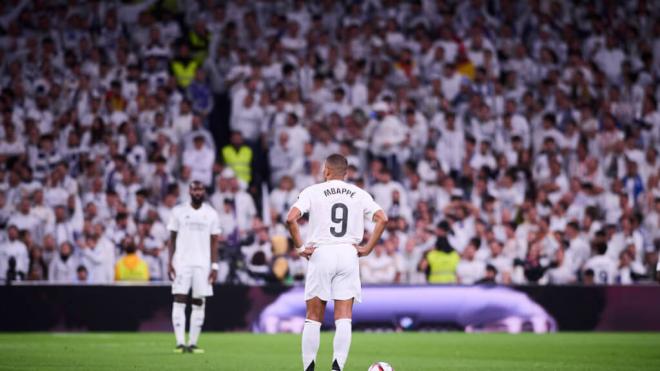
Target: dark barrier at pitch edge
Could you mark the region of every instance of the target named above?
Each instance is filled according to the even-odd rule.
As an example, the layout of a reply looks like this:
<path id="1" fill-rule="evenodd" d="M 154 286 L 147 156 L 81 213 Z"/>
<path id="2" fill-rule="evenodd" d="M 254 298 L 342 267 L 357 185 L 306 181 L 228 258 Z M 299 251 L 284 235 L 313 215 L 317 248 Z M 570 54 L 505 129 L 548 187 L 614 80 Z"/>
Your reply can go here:
<path id="1" fill-rule="evenodd" d="M 520 286 L 516 287 L 486 286 L 373 286 L 364 288 L 364 303 L 355 306 L 356 318 L 362 318 L 355 323 L 357 329 L 397 327 L 402 315 L 412 324 L 410 328 L 435 328 L 463 330 L 466 324 L 485 325 L 497 320 L 496 313 L 510 311 L 517 312 L 521 306 L 539 309 L 551 331 L 660 331 L 660 317 L 657 311 L 660 306 L 660 286 Z M 169 286 L 78 286 L 26 285 L 0 287 L 0 331 L 171 331 L 171 295 Z M 214 288 L 215 295 L 207 301 L 206 331 L 295 331 L 295 320 L 290 321 L 294 325 L 280 326 L 290 318 L 295 319 L 300 307 L 297 296 L 301 288 L 229 286 L 219 285 Z M 403 312 L 397 312 L 397 300 L 406 295 L 413 297 L 426 297 L 425 301 L 407 307 L 401 306 Z M 451 301 L 459 295 L 473 297 L 471 308 L 457 307 Z M 278 323 L 267 327 L 272 321 L 264 315 L 273 313 L 278 317 Z M 382 305 L 383 298 L 393 297 L 391 304 Z M 411 295 L 417 290 L 423 295 Z M 419 313 L 409 308 L 420 308 Z M 402 302 L 410 304 L 413 299 Z M 482 319 L 483 323 L 472 323 Z M 413 323 L 417 317 L 420 323 Z"/>

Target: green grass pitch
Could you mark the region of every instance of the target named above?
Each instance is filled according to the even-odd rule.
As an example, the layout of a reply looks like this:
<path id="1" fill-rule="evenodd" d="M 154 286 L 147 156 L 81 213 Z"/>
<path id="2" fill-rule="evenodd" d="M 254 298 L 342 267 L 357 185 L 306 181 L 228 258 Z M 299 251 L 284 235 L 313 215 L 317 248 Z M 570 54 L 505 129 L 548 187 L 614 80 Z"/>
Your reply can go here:
<path id="1" fill-rule="evenodd" d="M 660 333 L 565 333 L 545 335 L 522 334 L 404 333 L 355 333 L 346 371 L 366 370 L 373 361 L 388 361 L 398 371 L 450 370 L 660 370 Z M 206 354 L 173 354 L 173 335 L 168 333 L 96 333 L 12 334 L 2 333 L 0 337 L 0 370 L 219 370 L 223 371 L 244 370 L 301 370 L 300 350 L 300 337 L 296 335 L 260 335 L 236 333 L 202 333 L 199 345 L 206 350 Z M 330 369 L 332 340 L 332 333 L 324 333 L 317 362 L 317 370 L 326 371 Z"/>

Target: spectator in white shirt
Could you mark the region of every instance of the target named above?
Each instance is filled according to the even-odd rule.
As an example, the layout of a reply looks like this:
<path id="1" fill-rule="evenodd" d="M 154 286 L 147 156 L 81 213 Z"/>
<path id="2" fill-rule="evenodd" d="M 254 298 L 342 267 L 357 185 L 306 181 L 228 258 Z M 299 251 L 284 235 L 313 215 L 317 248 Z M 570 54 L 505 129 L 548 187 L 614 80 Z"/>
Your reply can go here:
<path id="1" fill-rule="evenodd" d="M 424 182 L 429 183 L 434 183 L 438 181 L 438 176 L 441 174 L 447 173 L 449 169 L 449 166 L 440 162 L 436 155 L 435 147 L 431 145 L 424 150 L 424 156 L 417 164 L 417 173 Z"/>
<path id="2" fill-rule="evenodd" d="M 361 273 L 361 281 L 366 284 L 381 284 L 394 283 L 397 271 L 396 263 L 393 257 L 387 254 L 385 246 L 381 243 L 378 243 L 374 249 L 373 253 L 366 258 L 360 261 Z"/>
<path id="3" fill-rule="evenodd" d="M 323 107 L 323 111 L 326 116 L 330 116 L 332 114 L 338 114 L 341 118 L 348 116 L 352 111 L 352 107 L 346 102 L 344 89 L 342 87 L 338 87 L 333 90 L 333 96 L 332 101 L 324 102 Z"/>
<path id="4" fill-rule="evenodd" d="M 255 223 L 253 231 L 255 235 L 254 242 L 251 244 L 246 246 L 242 246 L 241 249 L 246 261 L 251 261 L 253 257 L 256 253 L 260 253 L 264 255 L 267 261 L 271 261 L 273 254 L 273 246 L 271 243 L 271 239 L 268 232 L 268 227 L 264 225 L 259 219 L 255 219 Z"/>
<path id="5" fill-rule="evenodd" d="M 370 150 L 375 155 L 387 159 L 391 169 L 393 165 L 391 162 L 401 150 L 401 146 L 404 142 L 406 129 L 398 118 L 390 113 L 388 104 L 384 102 L 380 102 L 374 105 L 374 109 L 376 113 L 376 118 L 372 124 L 372 133 Z"/>
<path id="6" fill-rule="evenodd" d="M 115 248 L 111 242 L 96 232 L 92 233 L 84 236 L 78 245 L 80 249 L 80 263 L 87 269 L 89 276 L 89 281 L 95 283 L 109 283 L 114 281 Z"/>
<path id="7" fill-rule="evenodd" d="M 565 237 L 568 242 L 568 246 L 565 258 L 570 266 L 572 267 L 573 272 L 578 272 L 591 255 L 591 248 L 586 240 L 582 237 L 579 224 L 575 221 L 571 221 L 567 225 L 564 233 Z"/>
<path id="8" fill-rule="evenodd" d="M 458 264 L 456 270 L 457 279 L 459 283 L 469 285 L 475 283 L 484 277 L 486 269 L 486 265 L 483 261 L 475 260 L 476 246 L 476 242 L 471 241 L 465 248 L 463 251 L 461 260 Z"/>
<path id="9" fill-rule="evenodd" d="M 278 187 L 269 194 L 270 210 L 272 214 L 273 220 L 278 220 L 283 221 L 290 208 L 296 200 L 299 192 L 295 187 L 295 184 L 293 178 L 289 176 L 283 176 L 279 181 Z"/>
<path id="10" fill-rule="evenodd" d="M 49 265 L 48 272 L 48 281 L 54 283 L 73 283 L 76 279 L 76 273 L 78 266 L 78 259 L 73 254 L 73 247 L 69 242 L 65 242 L 60 245 L 58 254 L 55 255 Z"/>
<path id="11" fill-rule="evenodd" d="M 185 150 L 183 154 L 183 164 L 191 169 L 191 179 L 201 181 L 206 187 L 210 187 L 212 185 L 213 177 L 213 165 L 215 161 L 215 154 L 211 148 L 206 144 L 204 136 L 198 134 L 193 141 L 193 147 Z"/>
<path id="12" fill-rule="evenodd" d="M 606 37 L 606 45 L 599 50 L 594 56 L 594 60 L 598 66 L 605 74 L 611 82 L 616 83 L 621 82 L 621 70 L 622 64 L 626 57 L 625 53 L 616 45 L 616 38 L 611 34 Z"/>
<path id="13" fill-rule="evenodd" d="M 7 241 L 0 244 L 0 282 L 10 281 L 23 280 L 27 279 L 29 261 L 28 250 L 26 246 L 19 238 L 19 231 L 16 225 L 10 224 L 7 230 Z"/>
<path id="14" fill-rule="evenodd" d="M 5 135 L 0 142 L 0 160 L 4 161 L 11 157 L 22 156 L 26 154 L 26 148 L 23 140 L 16 135 L 16 131 L 14 125 L 9 123 L 5 125 Z"/>
<path id="15" fill-rule="evenodd" d="M 547 271 L 547 275 L 548 283 L 557 285 L 574 283 L 576 280 L 576 275 L 571 262 L 565 259 L 566 254 L 563 248 L 560 248 L 555 251 L 553 267 Z"/>
<path id="16" fill-rule="evenodd" d="M 227 185 L 228 188 L 226 193 L 218 194 L 215 199 L 220 199 L 233 201 L 235 208 L 233 212 L 235 212 L 234 216 L 237 226 L 241 232 L 247 231 L 251 228 L 254 217 L 257 216 L 257 210 L 252 196 L 241 188 L 238 179 L 232 174 L 228 174 Z"/>
<path id="17" fill-rule="evenodd" d="M 178 138 L 183 138 L 192 128 L 193 113 L 192 111 L 190 102 L 185 98 L 179 105 L 178 113 L 174 117 L 172 121 L 172 126 L 177 137 Z"/>
<path id="18" fill-rule="evenodd" d="M 646 270 L 644 266 L 634 260 L 634 253 L 628 249 L 621 252 L 619 261 L 617 265 L 617 273 L 615 281 L 617 284 L 628 285 L 633 284 L 639 280 L 646 277 Z"/>
<path id="19" fill-rule="evenodd" d="M 141 189 L 141 184 L 139 183 L 138 174 L 133 168 L 126 166 L 122 172 L 121 177 L 121 181 L 115 185 L 114 189 L 122 203 L 130 209 L 134 209 L 136 204 L 136 192 Z"/>
<path id="20" fill-rule="evenodd" d="M 294 152 L 291 146 L 289 136 L 286 132 L 282 131 L 279 135 L 277 144 L 272 147 L 269 152 L 269 163 L 271 170 L 271 183 L 274 184 L 278 183 L 282 176 L 289 174 L 293 174 L 301 170 L 299 165 L 300 161 L 300 156 Z"/>
<path id="21" fill-rule="evenodd" d="M 309 131 L 301 125 L 300 120 L 297 114 L 293 112 L 289 112 L 286 118 L 285 125 L 286 126 L 277 131 L 279 137 L 282 133 L 286 133 L 288 137 L 288 146 L 291 150 L 291 153 L 297 156 L 302 156 L 305 143 L 310 142 L 311 138 Z"/>
<path id="22" fill-rule="evenodd" d="M 312 86 L 306 98 L 312 102 L 318 107 L 321 107 L 332 99 L 332 94 L 326 85 L 325 77 L 321 74 L 318 73 L 314 75 Z"/>
<path id="23" fill-rule="evenodd" d="M 42 189 L 34 191 L 32 195 L 33 203 L 30 213 L 35 216 L 40 220 L 40 226 L 39 230 L 43 233 L 43 227 L 52 224 L 55 220 L 55 215 L 53 209 L 44 203 L 44 193 Z M 37 241 L 41 240 L 42 235 L 38 235 L 33 237 L 35 237 Z"/>
<path id="24" fill-rule="evenodd" d="M 256 143 L 261 132 L 261 128 L 265 119 L 265 115 L 263 110 L 257 102 L 253 94 L 247 94 L 244 98 L 242 104 L 236 106 L 236 112 L 232 112 L 231 123 L 231 129 L 241 133 L 246 142 L 251 143 Z"/>
<path id="25" fill-rule="evenodd" d="M 358 78 L 357 72 L 352 68 L 350 68 L 347 73 L 345 82 L 346 84 L 347 98 L 350 105 L 354 108 L 358 108 L 363 109 L 367 105 L 368 101 L 368 97 L 367 86 L 361 81 Z"/>
<path id="26" fill-rule="evenodd" d="M 642 263 L 644 252 L 643 237 L 639 231 L 633 229 L 634 222 L 633 222 L 632 217 L 624 217 L 620 220 L 621 226 L 621 230 L 613 235 L 608 245 L 607 255 L 613 260 L 618 260 L 621 252 L 628 248 L 628 246 L 632 245 L 634 250 L 634 257 L 636 262 Z"/>
<path id="27" fill-rule="evenodd" d="M 511 281 L 511 276 L 513 272 L 513 260 L 503 254 L 503 248 L 502 243 L 496 240 L 494 240 L 489 243 L 490 255 L 486 262 L 489 265 L 495 266 L 498 272 L 497 281 L 498 282 L 506 283 Z"/>
<path id="28" fill-rule="evenodd" d="M 444 66 L 444 70 L 441 79 L 442 91 L 444 96 L 448 101 L 453 102 L 459 93 L 463 78 L 457 71 L 454 63 L 446 63 Z"/>
<path id="29" fill-rule="evenodd" d="M 329 128 L 321 128 L 316 141 L 314 141 L 313 146 L 313 150 L 311 156 L 311 160 L 322 162 L 329 156 L 335 153 L 339 152 L 339 145 L 333 138 Z"/>
<path id="30" fill-rule="evenodd" d="M 164 241 L 153 233 L 153 224 L 151 219 L 145 217 L 139 221 L 138 228 L 138 232 L 135 238 L 135 243 L 137 248 L 141 253 L 145 262 L 147 263 L 149 270 L 149 280 L 167 280 L 167 270 L 169 258 Z"/>
<path id="31" fill-rule="evenodd" d="M 81 231 L 81 227 L 70 218 L 67 214 L 67 210 L 65 205 L 57 205 L 55 208 L 55 218 L 54 223 L 47 226 L 46 233 L 54 236 L 57 244 L 60 245 L 66 242 L 72 243 L 76 240 Z"/>
<path id="32" fill-rule="evenodd" d="M 494 171 L 497 167 L 496 160 L 491 150 L 491 144 L 489 140 L 483 140 L 479 145 L 479 151 L 473 155 L 469 163 L 470 167 L 476 171 L 480 171 L 484 167 L 488 168 L 490 171 Z"/>
<path id="33" fill-rule="evenodd" d="M 403 251 L 398 253 L 398 257 L 401 265 L 401 273 L 400 282 L 406 284 L 421 284 L 426 282 L 426 278 L 424 273 L 419 271 L 418 267 L 424 253 L 423 247 L 418 245 L 421 241 L 414 237 L 410 237 L 406 242 Z"/>
<path id="34" fill-rule="evenodd" d="M 405 112 L 405 116 L 404 120 L 406 127 L 406 138 L 404 143 L 407 148 L 406 152 L 410 152 L 409 156 L 400 156 L 400 161 L 404 161 L 410 156 L 414 159 L 419 159 L 422 155 L 423 150 L 426 146 L 428 141 L 428 126 L 426 118 L 423 115 L 412 108 L 408 108 Z"/>
<path id="35" fill-rule="evenodd" d="M 39 230 L 41 227 L 40 220 L 36 216 L 31 213 L 31 206 L 29 198 L 26 196 L 21 199 L 16 212 L 12 215 L 8 221 L 8 225 L 14 225 L 20 230 L 25 230 L 29 231 L 32 236 L 39 236 Z"/>
<path id="36" fill-rule="evenodd" d="M 464 149 L 465 143 L 464 145 L 465 134 L 462 128 L 457 127 L 455 114 L 452 111 L 445 114 L 443 125 L 439 128 L 441 136 L 436 146 L 436 151 L 438 158 L 442 163 L 446 163 L 449 169 L 442 169 L 446 172 L 452 171 L 456 172 L 460 171 L 463 161 L 465 152 Z"/>
<path id="37" fill-rule="evenodd" d="M 286 32 L 281 39 L 282 46 L 287 50 L 293 52 L 297 52 L 302 50 L 307 47 L 307 42 L 303 36 L 299 34 L 300 28 L 299 23 L 293 20 L 290 20 L 287 26 Z"/>
<path id="38" fill-rule="evenodd" d="M 385 210 L 389 210 L 392 205 L 392 195 L 394 191 L 398 191 L 400 198 L 400 204 L 407 204 L 407 193 L 403 187 L 399 182 L 392 180 L 391 172 L 388 169 L 384 168 L 377 174 L 378 183 L 377 183 L 371 187 L 371 191 L 377 204 L 381 206 Z"/>

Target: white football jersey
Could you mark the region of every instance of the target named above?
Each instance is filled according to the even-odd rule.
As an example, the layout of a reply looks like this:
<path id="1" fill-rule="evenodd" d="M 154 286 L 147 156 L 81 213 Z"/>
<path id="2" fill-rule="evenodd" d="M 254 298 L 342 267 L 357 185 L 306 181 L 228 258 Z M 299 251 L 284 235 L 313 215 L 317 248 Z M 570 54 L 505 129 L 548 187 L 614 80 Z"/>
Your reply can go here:
<path id="1" fill-rule="evenodd" d="M 486 265 L 483 261 L 475 260 L 477 259 L 471 261 L 461 260 L 458 264 L 456 268 L 456 273 L 460 280 L 460 284 L 470 285 L 483 278 L 485 274 L 486 269 Z"/>
<path id="2" fill-rule="evenodd" d="M 332 180 L 310 186 L 303 190 L 299 195 L 297 200 L 292 207 L 297 208 L 302 214 L 309 213 L 309 222 L 306 245 L 343 244 L 358 244 L 362 241 L 364 234 L 364 220 L 371 220 L 377 211 L 382 209 L 367 192 L 354 185 L 338 180 Z"/>
<path id="3" fill-rule="evenodd" d="M 199 209 L 194 209 L 189 202 L 175 206 L 171 213 L 167 228 L 170 231 L 177 232 L 175 253 L 173 257 L 173 265 L 180 268 L 185 267 L 210 267 L 210 249 L 211 235 L 219 235 L 221 232 L 219 224 L 219 218 L 215 209 L 206 203 L 203 203 Z"/>
<path id="4" fill-rule="evenodd" d="M 596 255 L 588 260 L 585 264 L 583 270 L 592 269 L 594 272 L 594 282 L 597 284 L 614 284 L 618 271 L 618 264 L 612 259 L 605 255 Z"/>

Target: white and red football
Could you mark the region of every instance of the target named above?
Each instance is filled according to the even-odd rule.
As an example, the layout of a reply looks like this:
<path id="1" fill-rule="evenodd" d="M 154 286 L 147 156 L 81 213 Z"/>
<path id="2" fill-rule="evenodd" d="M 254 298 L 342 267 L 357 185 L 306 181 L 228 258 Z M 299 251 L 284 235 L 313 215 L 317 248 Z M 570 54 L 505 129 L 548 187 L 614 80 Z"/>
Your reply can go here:
<path id="1" fill-rule="evenodd" d="M 392 366 L 385 362 L 376 362 L 369 367 L 368 371 L 394 371 L 394 369 Z"/>

